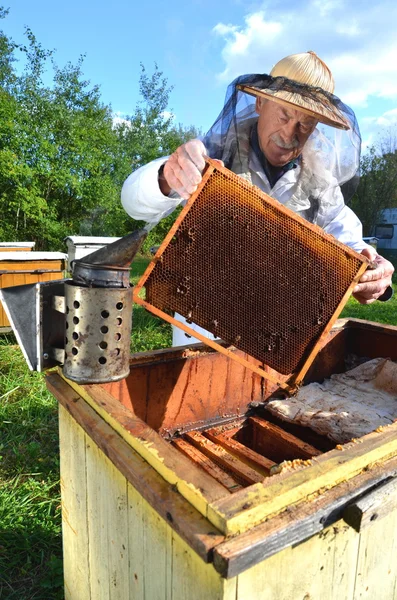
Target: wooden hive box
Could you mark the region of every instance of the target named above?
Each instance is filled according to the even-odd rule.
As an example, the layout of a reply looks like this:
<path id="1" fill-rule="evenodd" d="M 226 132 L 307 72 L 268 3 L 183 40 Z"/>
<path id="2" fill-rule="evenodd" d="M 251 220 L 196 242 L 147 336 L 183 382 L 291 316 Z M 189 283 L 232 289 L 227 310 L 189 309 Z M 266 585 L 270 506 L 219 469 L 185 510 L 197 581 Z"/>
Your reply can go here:
<path id="1" fill-rule="evenodd" d="M 53 280 L 62 279 L 64 275 L 66 257 L 65 253 L 55 252 L 14 251 L 0 252 L 0 289 L 27 284 Z M 0 327 L 10 327 L 10 323 L 3 307 L 2 303 L 0 303 Z"/>
<path id="2" fill-rule="evenodd" d="M 0 242 L 0 252 L 27 252 L 33 250 L 34 246 L 35 246 L 35 242 Z"/>
<path id="3" fill-rule="evenodd" d="M 397 484 L 397 422 L 338 447 L 303 428 L 288 428 L 271 420 L 263 404 L 274 390 L 273 384 L 223 355 L 197 346 L 132 355 L 130 377 L 120 382 L 103 385 L 77 385 L 52 372 L 47 378 L 47 385 L 60 403 L 60 441 L 65 587 L 67 599 L 105 598 L 250 600 L 256 598 L 278 600 L 307 599 L 388 599 L 397 598 Z M 351 355 L 368 358 L 387 357 L 397 361 L 397 328 L 355 320 L 341 320 L 333 327 L 304 382 L 316 381 L 345 370 L 345 361 Z M 301 459 L 297 470 L 278 471 L 277 464 L 288 456 Z M 245 429 L 249 435 L 237 437 L 229 432 Z"/>

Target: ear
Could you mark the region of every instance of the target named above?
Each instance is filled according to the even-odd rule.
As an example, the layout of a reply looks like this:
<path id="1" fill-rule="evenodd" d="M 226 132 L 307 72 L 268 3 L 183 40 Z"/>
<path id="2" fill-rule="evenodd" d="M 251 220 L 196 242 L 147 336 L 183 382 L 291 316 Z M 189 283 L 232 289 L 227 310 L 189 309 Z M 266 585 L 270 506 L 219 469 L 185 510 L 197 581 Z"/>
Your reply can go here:
<path id="1" fill-rule="evenodd" d="M 263 105 L 263 101 L 264 99 L 260 97 L 256 97 L 255 109 L 258 114 L 259 114 L 261 110 Z"/>

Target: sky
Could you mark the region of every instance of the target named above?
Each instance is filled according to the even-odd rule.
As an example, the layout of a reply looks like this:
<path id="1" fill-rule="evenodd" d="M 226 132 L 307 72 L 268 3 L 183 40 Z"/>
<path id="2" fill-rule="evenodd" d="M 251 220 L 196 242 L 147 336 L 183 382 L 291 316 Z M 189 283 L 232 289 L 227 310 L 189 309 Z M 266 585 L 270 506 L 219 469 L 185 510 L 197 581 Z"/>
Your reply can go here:
<path id="1" fill-rule="evenodd" d="M 289 0 L 264 2 L 245 0 L 168 0 L 114 0 L 106 2 L 102 0 L 11 0 L 3 6 L 10 9 L 9 15 L 0 25 L 4 32 L 16 42 L 23 43 L 25 27 L 29 27 L 44 48 L 55 50 L 55 60 L 60 67 L 69 62 L 76 63 L 81 55 L 85 55 L 82 69 L 86 79 L 100 87 L 102 101 L 112 107 L 115 117 L 133 113 L 139 99 L 140 62 L 151 75 L 155 62 L 173 87 L 168 108 L 174 115 L 175 121 L 185 126 L 193 125 L 205 132 L 221 111 L 227 86 L 236 76 L 247 73 L 268 73 L 279 59 L 290 54 L 313 50 L 325 61 L 332 70 L 336 83 L 335 94 L 354 109 L 360 126 L 364 148 L 390 136 L 397 122 L 397 0 L 360 1 L 328 0 Z"/>

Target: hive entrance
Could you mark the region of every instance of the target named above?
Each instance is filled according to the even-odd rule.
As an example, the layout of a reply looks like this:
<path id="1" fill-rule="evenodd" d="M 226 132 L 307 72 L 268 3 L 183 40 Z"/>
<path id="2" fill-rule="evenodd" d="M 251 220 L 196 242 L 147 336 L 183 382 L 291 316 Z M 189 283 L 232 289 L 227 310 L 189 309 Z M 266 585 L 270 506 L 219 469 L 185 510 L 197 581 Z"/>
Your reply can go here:
<path id="1" fill-rule="evenodd" d="M 200 188 L 184 209 L 135 290 L 134 299 L 140 304 L 178 326 L 171 315 L 176 312 L 184 316 L 188 323 L 195 323 L 230 344 L 237 347 L 283 375 L 297 372 L 311 362 L 315 355 L 315 347 L 322 334 L 329 330 L 347 299 L 355 281 L 366 268 L 365 259 L 316 227 L 310 224 L 226 169 L 216 168 L 210 163 Z M 137 294 L 142 286 L 147 287 L 147 298 L 144 302 Z M 189 327 L 184 330 L 192 336 L 201 338 Z M 218 344 L 210 343 L 214 347 L 221 351 Z"/>

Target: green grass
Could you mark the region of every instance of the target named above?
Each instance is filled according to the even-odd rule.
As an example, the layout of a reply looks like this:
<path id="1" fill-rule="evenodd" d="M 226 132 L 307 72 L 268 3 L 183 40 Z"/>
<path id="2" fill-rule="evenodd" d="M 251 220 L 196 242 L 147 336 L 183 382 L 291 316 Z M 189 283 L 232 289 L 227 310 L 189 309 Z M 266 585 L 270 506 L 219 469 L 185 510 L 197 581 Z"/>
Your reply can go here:
<path id="1" fill-rule="evenodd" d="M 56 401 L 46 389 L 42 374 L 28 372 L 21 352 L 12 335 L 0 339 L 0 599 L 56 599 L 63 598 L 60 500 L 59 487 L 59 462 L 57 412 Z"/>
<path id="2" fill-rule="evenodd" d="M 0 337 L 0 600 L 57 600 L 63 597 L 61 527 L 57 403 L 45 386 L 43 374 L 29 372 L 13 334 Z M 135 306 L 133 316 L 133 332 L 131 340 L 131 351 L 135 352 L 171 346 L 171 327 L 151 315 L 140 306 Z M 348 316 L 397 325 L 397 289 L 396 294 L 388 303 L 375 303 L 369 306 L 361 306 L 351 298 L 341 316 Z M 151 258 L 137 257 L 132 266 L 132 280 L 135 284 Z"/>
<path id="3" fill-rule="evenodd" d="M 397 284 L 393 284 L 394 294 L 390 300 L 386 302 L 375 302 L 369 305 L 360 305 L 355 299 L 351 297 L 340 316 L 344 318 L 347 317 L 363 319 L 376 322 L 388 324 L 397 325 Z"/>

